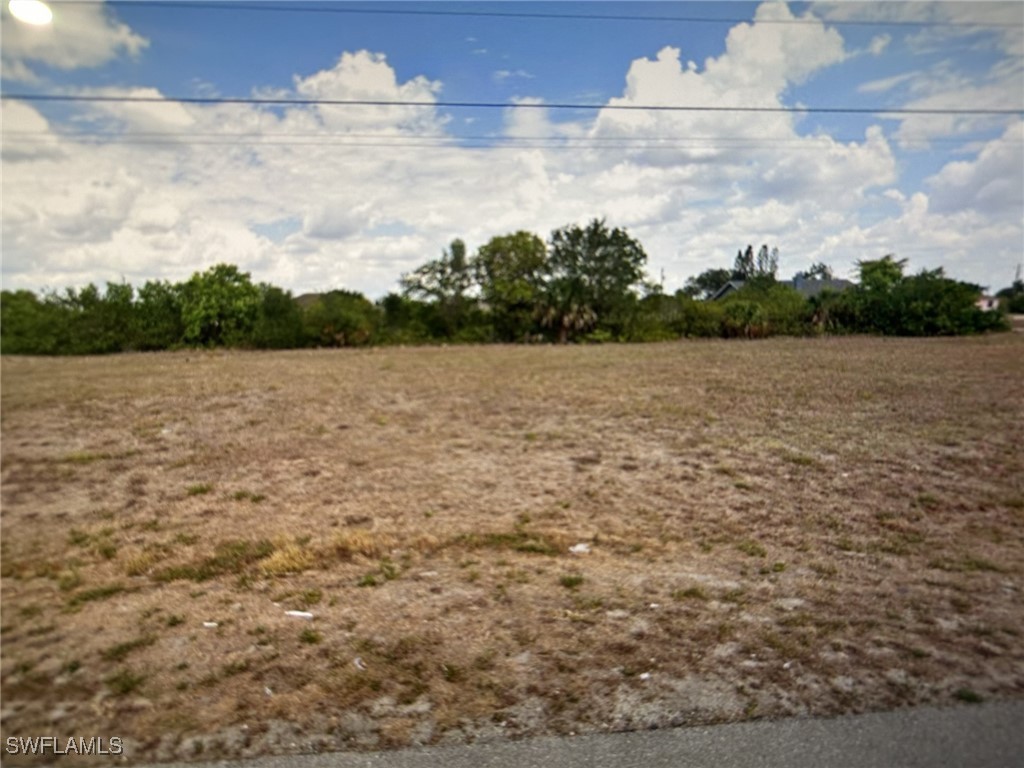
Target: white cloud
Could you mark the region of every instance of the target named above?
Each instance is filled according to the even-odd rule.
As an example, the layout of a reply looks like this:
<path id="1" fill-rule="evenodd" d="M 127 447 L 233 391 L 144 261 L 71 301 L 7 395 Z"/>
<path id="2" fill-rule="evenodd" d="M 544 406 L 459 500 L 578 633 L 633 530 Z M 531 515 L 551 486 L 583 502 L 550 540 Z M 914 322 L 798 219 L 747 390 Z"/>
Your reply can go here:
<path id="1" fill-rule="evenodd" d="M 137 56 L 148 44 L 148 40 L 136 33 L 123 23 L 118 21 L 113 11 L 101 4 L 61 4 L 53 9 L 54 16 L 51 24 L 39 27 L 31 26 L 12 20 L 4 3 L 0 28 L 2 36 L 2 61 L 5 78 L 28 81 L 38 78 L 29 64 L 40 64 L 63 70 L 99 66 L 120 55 Z"/>
<path id="2" fill-rule="evenodd" d="M 1024 207 L 1024 122 L 1017 122 L 1006 130 L 1001 137 L 984 145 L 975 160 L 950 162 L 925 182 L 931 190 L 931 211 L 946 214 L 960 211 L 973 210 L 983 212 L 990 216 L 1001 215 L 1018 216 Z"/>
<path id="3" fill-rule="evenodd" d="M 534 79 L 535 76 L 527 71 L 522 69 L 512 70 L 504 70 L 498 70 L 493 73 L 492 78 L 497 82 L 503 82 L 510 79 Z"/>
<path id="4" fill-rule="evenodd" d="M 1021 203 L 1008 187 L 1020 178 L 1006 170 L 1022 140 L 1017 132 L 938 172 L 920 189 L 902 188 L 897 157 L 879 126 L 869 126 L 857 141 L 839 141 L 825 133 L 801 136 L 795 115 L 613 111 L 556 121 L 544 108 L 508 110 L 503 138 L 544 137 L 544 147 L 465 148 L 430 141 L 448 136 L 449 124 L 437 107 L 293 107 L 268 109 L 247 105 L 184 105 L 160 102 L 81 106 L 74 125 L 169 133 L 161 145 L 78 142 L 28 104 L 3 102 L 3 266 L 5 287 L 64 286 L 124 277 L 137 285 L 151 278 L 181 279 L 220 260 L 235 263 L 255 277 L 301 292 L 344 286 L 377 297 L 394 288 L 399 275 L 434 257 L 456 236 L 474 249 L 493 236 L 523 228 L 545 237 L 556 227 L 602 215 L 640 238 L 650 256 L 649 273 L 666 270 L 669 291 L 706 267 L 729 265 L 738 247 L 765 242 L 781 247 L 783 275 L 822 259 L 842 273 L 857 259 L 895 252 L 923 268 L 948 257 L 956 275 L 984 282 L 986 269 L 1000 267 L 1021 240 Z M 754 22 L 731 30 L 723 53 L 697 66 L 671 46 L 631 62 L 622 91 L 608 105 L 780 106 L 791 86 L 850 59 L 840 34 L 822 24 L 773 25 Z M 292 88 L 275 90 L 278 96 L 437 102 L 443 84 L 425 77 L 400 78 L 382 53 L 347 52 L 320 71 L 295 75 Z M 962 75 L 950 67 L 938 92 L 922 90 L 923 80 L 905 77 L 906 92 L 921 100 L 943 95 Z M 757 19 L 789 18 L 786 6 L 773 3 L 758 10 Z M 160 97 L 160 91 L 141 85 L 102 93 Z M 523 97 L 519 103 L 544 104 L 538 97 Z"/>
<path id="5" fill-rule="evenodd" d="M 920 77 L 923 73 L 919 71 L 914 71 L 870 81 L 860 84 L 857 88 L 857 93 L 882 93 L 887 92 L 903 84 Z"/>
<path id="6" fill-rule="evenodd" d="M 891 34 L 883 34 L 873 37 L 869 44 L 868 50 L 871 55 L 878 56 L 887 49 L 892 40 Z"/>
<path id="7" fill-rule="evenodd" d="M 434 102 L 442 84 L 420 76 L 399 84 L 394 71 L 383 54 L 364 51 L 353 53 L 344 52 L 333 67 L 306 77 L 294 76 L 294 91 L 302 98 L 320 100 L 413 101 Z M 324 127 L 353 131 L 378 130 L 413 130 L 431 133 L 439 131 L 443 123 L 432 110 L 411 106 L 401 107 L 379 106 L 337 107 L 326 105 L 313 108 L 318 119 Z"/>

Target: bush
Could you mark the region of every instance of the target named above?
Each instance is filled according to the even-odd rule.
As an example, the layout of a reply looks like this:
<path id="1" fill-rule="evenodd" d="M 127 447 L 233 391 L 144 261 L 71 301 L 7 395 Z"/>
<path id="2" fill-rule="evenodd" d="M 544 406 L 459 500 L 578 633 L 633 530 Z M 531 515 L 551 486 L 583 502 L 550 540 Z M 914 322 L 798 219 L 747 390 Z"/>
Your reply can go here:
<path id="1" fill-rule="evenodd" d="M 382 319 L 380 309 L 361 294 L 342 290 L 334 290 L 320 296 L 307 307 L 303 314 L 304 335 L 309 344 L 328 347 L 365 346 L 375 342 Z"/>

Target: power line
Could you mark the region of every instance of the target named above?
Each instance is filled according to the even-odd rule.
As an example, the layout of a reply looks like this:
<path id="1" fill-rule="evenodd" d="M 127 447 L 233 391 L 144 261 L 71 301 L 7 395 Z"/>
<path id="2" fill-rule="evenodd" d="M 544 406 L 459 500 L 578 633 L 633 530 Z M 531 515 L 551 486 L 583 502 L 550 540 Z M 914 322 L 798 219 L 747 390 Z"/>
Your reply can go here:
<path id="1" fill-rule="evenodd" d="M 211 105 L 315 106 L 427 107 L 436 108 L 503 109 L 538 109 L 596 111 L 600 110 L 623 111 L 802 114 L 882 114 L 905 115 L 985 115 L 1002 116 L 1024 115 L 1024 108 L 998 109 L 903 108 L 885 107 L 800 107 L 708 106 L 546 103 L 524 103 L 460 101 L 370 100 L 364 99 L 311 99 L 232 97 L 133 96 L 30 94 L 0 94 L 0 100 L 39 102 L 100 103 L 167 103 Z"/>
<path id="2" fill-rule="evenodd" d="M 410 16 L 505 18 L 631 22 L 666 22 L 712 24 L 728 24 L 755 23 L 753 18 L 661 15 L 652 16 L 646 15 L 587 13 L 559 13 L 532 11 L 498 11 L 374 8 L 355 8 L 324 5 L 275 4 L 271 3 L 173 2 L 169 0 L 107 0 L 106 5 L 138 8 L 169 7 L 181 10 L 242 11 L 284 13 Z M 1024 24 L 979 21 L 895 20 L 874 20 L 799 18 L 786 19 L 757 19 L 756 24 L 787 25 L 880 26 L 923 28 L 927 27 L 950 28 L 1024 28 Z M 103 0 L 50 0 L 53 5 L 88 5 L 101 4 Z"/>

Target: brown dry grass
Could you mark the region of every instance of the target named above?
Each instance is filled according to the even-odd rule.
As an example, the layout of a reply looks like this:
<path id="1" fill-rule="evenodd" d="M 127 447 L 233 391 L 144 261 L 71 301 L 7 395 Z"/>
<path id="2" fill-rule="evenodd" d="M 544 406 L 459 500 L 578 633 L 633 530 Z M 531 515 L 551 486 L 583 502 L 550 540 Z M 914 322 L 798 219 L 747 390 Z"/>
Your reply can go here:
<path id="1" fill-rule="evenodd" d="M 951 700 L 966 690 L 987 698 L 1024 693 L 1024 336 L 1006 335 L 964 340 L 835 339 L 592 347 L 402 349 L 271 353 L 183 353 L 55 360 L 4 358 L 2 370 L 2 735 L 122 735 L 132 762 L 306 749 L 366 747 L 731 720 L 796 713 L 827 714 Z M 313 622 L 285 614 L 309 610 Z"/>

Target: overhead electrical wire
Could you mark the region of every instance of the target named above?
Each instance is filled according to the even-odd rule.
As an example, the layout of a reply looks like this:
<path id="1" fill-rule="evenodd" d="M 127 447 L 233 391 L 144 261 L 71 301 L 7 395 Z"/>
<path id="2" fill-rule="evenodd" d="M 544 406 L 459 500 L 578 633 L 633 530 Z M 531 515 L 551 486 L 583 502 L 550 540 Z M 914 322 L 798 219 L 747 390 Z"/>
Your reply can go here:
<path id="1" fill-rule="evenodd" d="M 978 109 L 871 107 L 783 107 L 664 105 L 558 103 L 459 101 L 376 100 L 366 99 L 308 99 L 288 98 L 89 95 L 6 93 L 0 95 L 0 100 L 10 101 L 86 103 L 168 103 L 210 105 L 225 105 L 232 104 L 261 106 L 405 107 L 479 109 L 535 109 L 598 111 L 702 112 L 721 113 L 828 114 L 921 115 L 982 115 L 1003 116 L 1024 115 L 1024 108 L 992 108 Z"/>
<path id="2" fill-rule="evenodd" d="M 174 8 L 178 10 L 249 11 L 258 12 L 365 15 L 460 17 L 560 20 L 719 24 L 754 23 L 752 18 L 678 15 L 645 15 L 598 13 L 562 13 L 535 11 L 459 10 L 393 8 L 380 6 L 355 8 L 324 4 L 312 5 L 239 2 L 174 2 L 170 0 L 51 0 L 51 5 L 104 5 L 138 8 Z M 756 19 L 757 24 L 786 25 L 824 24 L 834 26 L 881 26 L 927 28 L 1024 28 L 1024 24 L 983 21 L 897 20 L 880 20 L 792 18 L 788 19 Z"/>

